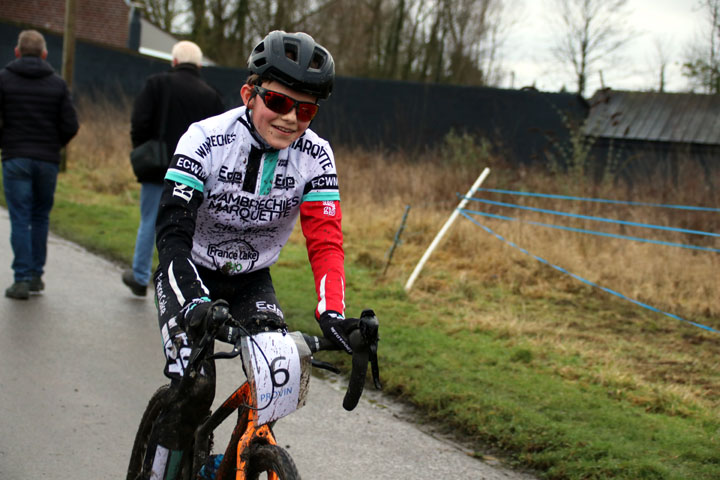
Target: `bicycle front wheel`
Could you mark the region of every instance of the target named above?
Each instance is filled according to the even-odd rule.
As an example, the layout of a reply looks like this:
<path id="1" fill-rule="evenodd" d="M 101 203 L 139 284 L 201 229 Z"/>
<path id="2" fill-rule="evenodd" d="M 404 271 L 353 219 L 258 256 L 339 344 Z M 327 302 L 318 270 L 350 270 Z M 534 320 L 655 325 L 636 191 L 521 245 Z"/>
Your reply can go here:
<path id="1" fill-rule="evenodd" d="M 127 480 L 138 480 L 147 475 L 147 472 L 142 472 L 146 452 L 154 424 L 160 415 L 165 405 L 165 400 L 170 387 L 169 385 L 165 385 L 157 390 L 150 400 L 141 420 L 135 439 L 128 468 Z"/>
<path id="2" fill-rule="evenodd" d="M 247 473 L 246 478 L 249 480 L 256 480 L 268 478 L 272 478 L 270 472 L 275 473 L 277 480 L 300 480 L 300 476 L 294 462 L 288 452 L 282 448 L 276 445 L 266 444 L 251 444 L 242 455 L 243 459 L 247 462 Z M 268 473 L 267 477 L 262 475 Z"/>

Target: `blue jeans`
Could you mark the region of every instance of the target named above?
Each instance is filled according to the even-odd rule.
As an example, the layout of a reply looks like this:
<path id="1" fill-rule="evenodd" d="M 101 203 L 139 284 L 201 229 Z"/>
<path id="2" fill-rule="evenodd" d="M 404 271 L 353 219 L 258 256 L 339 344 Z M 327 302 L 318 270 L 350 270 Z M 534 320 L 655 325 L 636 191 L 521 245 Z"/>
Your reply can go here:
<path id="1" fill-rule="evenodd" d="M 155 247 L 155 228 L 156 220 L 163 188 L 163 184 L 148 183 L 141 183 L 140 208 L 141 217 L 137 235 L 133 260 L 133 273 L 136 281 L 143 285 L 148 285 L 152 272 L 152 264 Z"/>
<path id="2" fill-rule="evenodd" d="M 2 161 L 3 184 L 11 225 L 10 241 L 14 256 L 12 266 L 15 282 L 29 281 L 33 276 L 42 277 L 47 255 L 47 244 L 49 228 L 49 216 L 53 203 L 59 168 L 58 164 L 19 157 Z"/>

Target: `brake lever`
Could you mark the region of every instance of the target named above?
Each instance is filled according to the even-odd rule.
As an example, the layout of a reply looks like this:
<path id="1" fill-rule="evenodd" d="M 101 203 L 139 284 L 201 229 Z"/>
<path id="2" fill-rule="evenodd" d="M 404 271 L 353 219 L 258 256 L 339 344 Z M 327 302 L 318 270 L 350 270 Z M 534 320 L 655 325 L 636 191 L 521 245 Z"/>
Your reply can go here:
<path id="1" fill-rule="evenodd" d="M 243 330 L 244 329 L 225 324 L 220 326 L 214 338 L 222 342 L 234 344 L 231 351 L 213 353 L 209 358 L 212 359 L 232 359 L 242 354 L 242 346 Z M 228 322 L 232 321 L 231 317 Z"/>
<path id="2" fill-rule="evenodd" d="M 332 364 L 312 358 L 311 363 L 313 367 L 324 369 L 336 374 L 340 374 L 341 372 L 339 369 Z"/>
<path id="3" fill-rule="evenodd" d="M 381 390 L 382 386 L 379 374 L 379 365 L 377 355 L 379 336 L 378 332 L 379 328 L 379 322 L 373 310 L 367 309 L 362 311 L 359 326 L 364 340 L 368 346 L 370 355 L 369 356 L 374 385 L 376 389 Z"/>
<path id="4" fill-rule="evenodd" d="M 379 322 L 373 310 L 367 309 L 362 311 L 359 322 L 358 327 L 360 330 L 364 341 L 371 349 L 373 345 L 377 346 L 378 336 Z"/>
<path id="5" fill-rule="evenodd" d="M 240 339 L 233 347 L 232 351 L 220 352 L 214 353 L 207 358 L 211 359 L 229 359 L 237 357 L 241 354 L 241 350 Z"/>
<path id="6" fill-rule="evenodd" d="M 349 342 L 353 349 L 352 358 L 352 367 L 347 391 L 343 400 L 343 407 L 348 411 L 354 410 L 362 394 L 366 378 L 368 363 L 372 365 L 373 378 L 376 388 L 380 387 L 379 370 L 377 359 L 377 348 L 379 321 L 372 310 L 364 310 L 361 315 L 356 328 L 348 336 Z"/>
<path id="7" fill-rule="evenodd" d="M 382 390 L 382 385 L 380 380 L 379 369 L 379 365 L 377 355 L 377 344 L 375 344 L 371 347 L 370 358 L 371 368 L 373 379 L 374 386 L 378 390 Z"/>

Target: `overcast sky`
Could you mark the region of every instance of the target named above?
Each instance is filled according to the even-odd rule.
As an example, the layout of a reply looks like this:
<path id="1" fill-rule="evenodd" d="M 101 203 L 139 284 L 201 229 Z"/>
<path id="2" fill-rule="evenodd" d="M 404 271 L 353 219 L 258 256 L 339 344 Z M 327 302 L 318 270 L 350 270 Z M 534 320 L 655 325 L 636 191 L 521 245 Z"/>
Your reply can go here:
<path id="1" fill-rule="evenodd" d="M 620 54 L 624 57 L 614 63 L 614 67 L 603 71 L 605 86 L 618 90 L 639 90 L 658 89 L 659 63 L 656 43 L 661 42 L 665 55 L 671 61 L 666 70 L 666 91 L 681 91 L 687 88 L 687 81 L 681 74 L 681 66 L 688 44 L 697 39 L 706 24 L 705 16 L 698 6 L 698 0 L 629 0 L 627 9 L 630 13 L 628 22 L 638 34 Z M 553 0 L 513 0 L 516 6 L 507 12 L 514 22 L 507 36 L 503 66 L 505 70 L 514 72 L 514 84 L 511 76 L 500 86 L 517 88 L 534 84 L 536 88 L 546 91 L 557 91 L 564 85 L 571 91 L 575 91 L 576 85 L 569 63 L 565 72 L 551 54 L 552 39 L 557 37 L 548 27 L 549 7 L 554 4 Z M 587 97 L 600 87 L 600 76 L 596 74 L 588 78 Z"/>

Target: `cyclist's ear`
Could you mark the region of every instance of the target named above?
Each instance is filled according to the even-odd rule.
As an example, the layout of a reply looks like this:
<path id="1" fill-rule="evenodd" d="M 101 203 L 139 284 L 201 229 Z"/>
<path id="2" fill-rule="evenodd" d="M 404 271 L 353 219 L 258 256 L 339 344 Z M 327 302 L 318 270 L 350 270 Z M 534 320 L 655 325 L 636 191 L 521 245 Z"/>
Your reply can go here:
<path id="1" fill-rule="evenodd" d="M 248 109 L 253 109 L 256 97 L 254 94 L 254 89 L 252 85 L 248 84 L 244 84 L 241 88 L 240 94 L 244 105 L 246 105 Z"/>

